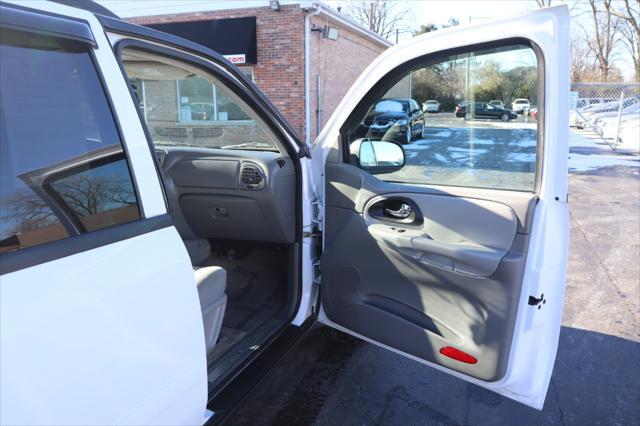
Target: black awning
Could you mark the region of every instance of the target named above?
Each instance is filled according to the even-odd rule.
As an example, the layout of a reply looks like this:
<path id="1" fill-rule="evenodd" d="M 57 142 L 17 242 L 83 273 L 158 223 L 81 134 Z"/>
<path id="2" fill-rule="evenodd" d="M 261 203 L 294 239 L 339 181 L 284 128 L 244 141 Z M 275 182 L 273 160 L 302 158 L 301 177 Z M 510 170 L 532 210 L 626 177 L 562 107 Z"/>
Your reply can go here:
<path id="1" fill-rule="evenodd" d="M 193 41 L 209 48 L 223 55 L 238 57 L 244 56 L 244 63 L 257 64 L 256 25 L 256 17 L 245 17 L 243 18 L 222 19 L 199 21 L 156 24 L 148 25 L 149 27 Z M 231 62 L 242 63 L 241 59 Z"/>

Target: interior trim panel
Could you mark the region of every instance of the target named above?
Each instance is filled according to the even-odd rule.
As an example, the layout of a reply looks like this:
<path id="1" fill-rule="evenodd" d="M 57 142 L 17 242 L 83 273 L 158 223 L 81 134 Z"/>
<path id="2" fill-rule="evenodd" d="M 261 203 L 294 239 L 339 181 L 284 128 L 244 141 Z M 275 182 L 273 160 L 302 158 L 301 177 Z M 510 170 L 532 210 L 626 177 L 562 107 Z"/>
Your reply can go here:
<path id="1" fill-rule="evenodd" d="M 326 163 L 324 251 L 321 260 L 322 302 L 327 319 L 349 330 L 412 355 L 485 381 L 498 381 L 506 371 L 521 289 L 532 218 L 537 199 L 535 194 L 470 188 L 433 187 L 380 181 L 357 167 L 344 163 Z M 465 363 L 446 356 L 451 350 L 461 351 L 476 359 L 476 363 Z"/>
<path id="2" fill-rule="evenodd" d="M 296 182 L 295 169 L 291 159 L 276 152 L 215 149 L 164 146 L 156 149 L 157 156 L 175 224 L 183 239 L 192 240 L 210 238 L 290 244 L 295 241 L 295 188 Z"/>

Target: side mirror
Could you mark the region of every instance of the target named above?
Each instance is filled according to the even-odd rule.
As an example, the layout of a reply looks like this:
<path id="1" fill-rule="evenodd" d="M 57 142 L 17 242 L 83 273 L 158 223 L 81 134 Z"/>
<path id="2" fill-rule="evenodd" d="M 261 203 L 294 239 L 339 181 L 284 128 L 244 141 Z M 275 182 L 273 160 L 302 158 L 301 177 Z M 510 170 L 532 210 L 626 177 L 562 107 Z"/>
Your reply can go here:
<path id="1" fill-rule="evenodd" d="M 373 174 L 380 173 L 390 173 L 401 169 L 405 163 L 405 156 L 403 148 L 399 145 L 393 142 L 387 141 L 372 141 L 368 139 L 362 139 L 359 145 L 358 162 L 359 167 Z"/>

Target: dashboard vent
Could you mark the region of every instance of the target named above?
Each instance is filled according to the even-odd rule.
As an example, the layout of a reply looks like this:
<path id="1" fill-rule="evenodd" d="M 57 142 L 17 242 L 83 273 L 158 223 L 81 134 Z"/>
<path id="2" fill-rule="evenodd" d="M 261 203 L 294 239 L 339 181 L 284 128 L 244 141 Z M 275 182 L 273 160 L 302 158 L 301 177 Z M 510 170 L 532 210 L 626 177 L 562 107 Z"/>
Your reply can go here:
<path id="1" fill-rule="evenodd" d="M 277 159 L 276 161 L 279 167 L 282 168 L 285 166 L 285 160 L 283 159 Z"/>
<path id="2" fill-rule="evenodd" d="M 240 176 L 240 180 L 241 186 L 245 189 L 261 189 L 263 186 L 264 178 L 264 174 L 260 167 L 252 163 L 243 163 L 241 169 Z"/>

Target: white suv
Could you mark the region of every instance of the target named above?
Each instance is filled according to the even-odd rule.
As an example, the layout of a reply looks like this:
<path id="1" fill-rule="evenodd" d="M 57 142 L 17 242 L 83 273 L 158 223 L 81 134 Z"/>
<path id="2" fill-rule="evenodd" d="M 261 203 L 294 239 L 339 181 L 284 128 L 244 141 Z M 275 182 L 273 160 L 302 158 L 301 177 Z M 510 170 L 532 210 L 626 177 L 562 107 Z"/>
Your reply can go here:
<path id="1" fill-rule="evenodd" d="M 515 99 L 512 103 L 512 110 L 515 112 L 520 114 L 530 107 L 530 102 L 528 99 L 522 98 L 517 98 L 519 99 Z"/>
<path id="2" fill-rule="evenodd" d="M 318 321 L 538 409 L 542 407 L 553 368 L 561 320 L 568 238 L 567 181 L 568 11 L 564 6 L 436 35 L 426 34 L 385 52 L 366 70 L 339 105 L 312 147 L 305 144 L 258 88 L 221 55 L 187 40 L 119 20 L 86 1 L 81 9 L 54 2 L 2 2 L 0 13 L 0 424 L 198 424 L 221 420 L 311 323 Z M 416 182 L 416 149 L 405 157 L 403 147 L 393 142 L 357 136 L 364 116 L 378 97 L 420 65 L 467 53 L 477 56 L 515 49 L 533 49 L 554 68 L 544 74 L 538 98 L 545 98 L 545 140 L 526 178 L 527 190 L 510 187 L 508 180 L 491 189 L 467 175 L 463 184 Z M 451 130 L 425 128 L 426 148 L 448 147 Z M 528 129 L 533 141 L 541 140 L 535 129 Z"/>

